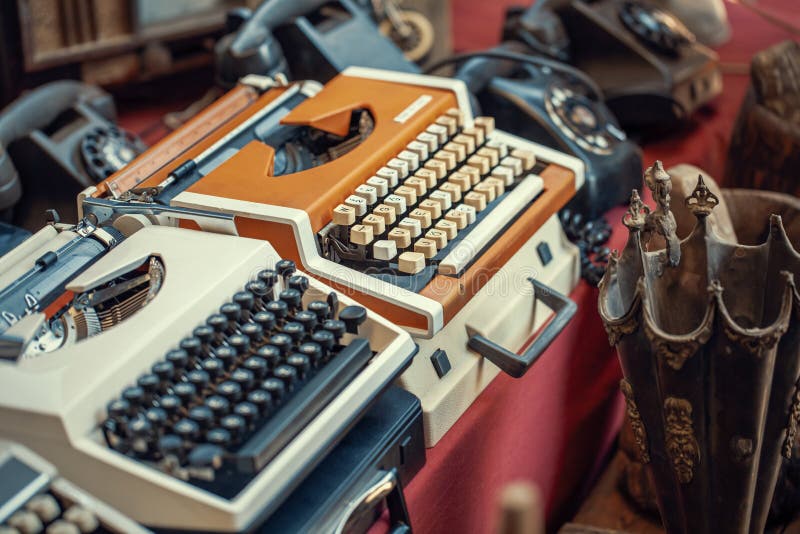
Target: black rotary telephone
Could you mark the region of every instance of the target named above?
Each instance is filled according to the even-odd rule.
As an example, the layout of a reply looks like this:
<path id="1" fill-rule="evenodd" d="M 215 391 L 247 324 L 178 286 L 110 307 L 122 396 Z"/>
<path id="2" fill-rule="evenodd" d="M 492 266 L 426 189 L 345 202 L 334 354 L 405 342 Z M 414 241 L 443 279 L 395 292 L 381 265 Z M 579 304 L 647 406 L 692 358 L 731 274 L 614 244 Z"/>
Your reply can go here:
<path id="1" fill-rule="evenodd" d="M 104 179 L 121 168 L 146 149 L 139 139 L 114 125 L 115 111 L 112 97 L 97 87 L 70 80 L 62 80 L 43 85 L 21 96 L 0 112 L 0 219 L 36 231 L 41 225 L 41 218 L 47 208 L 53 208 L 73 219 L 77 216 L 75 197 L 82 190 Z"/>

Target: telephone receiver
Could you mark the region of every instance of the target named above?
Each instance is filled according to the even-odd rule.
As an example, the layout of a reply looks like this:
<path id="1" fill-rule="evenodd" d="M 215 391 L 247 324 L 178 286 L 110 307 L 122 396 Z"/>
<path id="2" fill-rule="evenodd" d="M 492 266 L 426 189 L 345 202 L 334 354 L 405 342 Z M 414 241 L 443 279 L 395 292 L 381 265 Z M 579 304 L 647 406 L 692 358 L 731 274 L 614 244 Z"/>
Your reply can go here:
<path id="1" fill-rule="evenodd" d="M 63 213 L 76 216 L 75 199 L 77 192 L 104 179 L 144 151 L 145 147 L 138 138 L 120 129 L 114 124 L 115 108 L 112 96 L 97 87 L 70 80 L 60 80 L 43 85 L 22 95 L 0 112 L 0 219 L 35 230 L 41 225 L 40 219 L 45 209 L 55 207 Z"/>
<path id="2" fill-rule="evenodd" d="M 628 139 L 596 90 L 581 79 L 571 74 L 573 69 L 565 65 L 564 70 L 489 57 L 477 57 L 465 62 L 454 77 L 463 80 L 474 97 L 473 105 L 479 113 L 494 116 L 499 128 L 582 159 L 586 166 L 584 186 L 567 207 L 582 214 L 585 220 L 592 220 L 602 215 L 609 209 L 626 201 L 632 189 L 641 188 L 641 149 Z M 509 42 L 492 50 L 502 52 L 525 53 L 526 47 L 520 43 Z"/>

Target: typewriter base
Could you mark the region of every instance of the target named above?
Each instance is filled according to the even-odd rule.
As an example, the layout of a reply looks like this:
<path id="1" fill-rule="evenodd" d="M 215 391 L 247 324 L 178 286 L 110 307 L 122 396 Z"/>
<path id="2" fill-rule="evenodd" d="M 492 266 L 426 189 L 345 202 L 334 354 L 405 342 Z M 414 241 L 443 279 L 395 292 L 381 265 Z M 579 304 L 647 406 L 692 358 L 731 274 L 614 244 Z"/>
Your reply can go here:
<path id="1" fill-rule="evenodd" d="M 498 367 L 467 348 L 467 342 L 472 333 L 479 333 L 505 347 L 518 348 L 525 346 L 532 336 L 553 313 L 544 305 L 534 305 L 533 290 L 528 279 L 532 277 L 567 295 L 579 281 L 579 250 L 568 241 L 555 214 L 531 238 L 497 273 L 486 273 L 491 279 L 461 311 L 440 331 L 431 339 L 416 339 L 420 349 L 410 367 L 400 378 L 400 385 L 420 398 L 423 406 L 426 447 L 433 447 L 452 426 L 500 371 Z M 451 368 L 440 377 L 430 357 L 438 351 L 445 351 Z M 546 242 L 552 254 L 552 259 L 544 266 L 536 248 Z"/>

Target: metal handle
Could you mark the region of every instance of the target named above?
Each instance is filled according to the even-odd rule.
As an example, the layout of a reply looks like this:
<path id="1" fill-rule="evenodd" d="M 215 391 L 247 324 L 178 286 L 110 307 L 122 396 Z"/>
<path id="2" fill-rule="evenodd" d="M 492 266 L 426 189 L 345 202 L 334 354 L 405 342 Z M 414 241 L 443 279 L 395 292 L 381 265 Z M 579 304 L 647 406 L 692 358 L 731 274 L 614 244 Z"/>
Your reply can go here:
<path id="1" fill-rule="evenodd" d="M 386 500 L 392 526 L 390 532 L 394 534 L 411 534 L 412 529 L 401 483 L 398 477 L 397 470 L 394 468 L 388 471 L 380 471 L 365 490 L 356 498 L 350 501 L 345 509 L 334 530 L 335 534 L 344 534 L 349 524 L 357 512 L 375 507 L 382 500 Z"/>
<path id="2" fill-rule="evenodd" d="M 554 317 L 523 354 L 518 355 L 479 334 L 474 334 L 468 341 L 468 347 L 486 358 L 512 377 L 517 378 L 523 376 L 545 350 L 561 332 L 571 320 L 577 311 L 577 305 L 572 300 L 534 279 L 528 278 L 534 288 L 534 298 L 541 301 L 555 312 Z"/>

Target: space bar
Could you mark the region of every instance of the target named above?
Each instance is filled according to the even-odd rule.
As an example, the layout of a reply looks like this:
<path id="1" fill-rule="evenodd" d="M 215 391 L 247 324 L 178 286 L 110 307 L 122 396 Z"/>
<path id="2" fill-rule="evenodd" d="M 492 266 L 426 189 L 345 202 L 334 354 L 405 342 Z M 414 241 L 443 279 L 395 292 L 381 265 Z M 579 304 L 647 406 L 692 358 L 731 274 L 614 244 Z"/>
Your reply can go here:
<path id="1" fill-rule="evenodd" d="M 503 228 L 510 222 L 531 202 L 543 191 L 543 180 L 539 176 L 531 174 L 516 186 L 501 202 L 494 206 L 489 214 L 461 240 L 454 246 L 446 257 L 439 262 L 438 273 L 445 275 L 457 275 L 472 262 L 473 258 L 482 251 L 484 247 L 495 239 Z"/>

